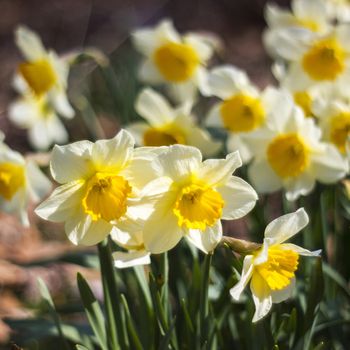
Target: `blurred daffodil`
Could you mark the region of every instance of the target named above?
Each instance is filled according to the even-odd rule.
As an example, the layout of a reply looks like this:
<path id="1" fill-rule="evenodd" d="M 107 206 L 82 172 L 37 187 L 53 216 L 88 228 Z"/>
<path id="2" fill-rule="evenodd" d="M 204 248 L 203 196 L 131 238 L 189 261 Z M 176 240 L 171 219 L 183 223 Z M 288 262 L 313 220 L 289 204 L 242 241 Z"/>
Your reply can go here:
<path id="1" fill-rule="evenodd" d="M 87 141 L 80 141 L 64 146 L 55 146 L 52 153 L 51 170 L 53 178 L 62 185 L 55 189 L 51 196 L 37 207 L 36 212 L 42 218 L 56 222 L 65 222 L 65 230 L 70 240 L 75 244 L 92 245 L 101 241 L 109 234 L 118 229 L 118 225 L 121 221 L 124 227 L 126 218 L 134 218 L 132 212 L 132 206 L 141 188 L 148 182 L 154 179 L 155 174 L 150 165 L 154 155 L 150 150 L 145 150 L 141 148 L 134 150 L 134 140 L 128 132 L 122 129 L 114 138 L 107 140 L 100 140 L 94 143 Z"/>
<path id="2" fill-rule="evenodd" d="M 264 126 L 272 113 L 277 118 L 291 106 L 292 102 L 289 97 L 289 94 L 272 87 L 268 87 L 261 93 L 250 81 L 245 72 L 232 66 L 221 66 L 213 69 L 209 76 L 209 86 L 212 95 L 219 97 L 222 101 L 215 104 L 209 112 L 206 122 L 206 126 L 224 128 L 228 131 L 227 147 L 228 151 L 232 152 L 238 149 L 244 163 L 249 162 L 253 156 L 253 152 L 247 146 L 245 142 L 246 136 Z"/>
<path id="3" fill-rule="evenodd" d="M 139 52 L 145 56 L 145 60 L 142 64 L 140 71 L 140 79 L 147 83 L 154 84 L 166 83 L 170 85 L 173 95 L 180 101 L 194 99 L 198 88 L 202 94 L 207 95 L 206 74 L 206 65 L 213 53 L 213 47 L 210 43 L 210 39 L 206 40 L 204 36 L 193 33 L 189 33 L 183 36 L 178 33 L 170 20 L 163 20 L 158 25 L 153 28 L 147 28 L 136 30 L 132 36 L 134 45 Z"/>
<path id="4" fill-rule="evenodd" d="M 28 129 L 28 135 L 31 145 L 35 148 L 41 150 L 46 150 L 54 143 L 62 144 L 68 141 L 68 135 L 66 130 L 49 101 L 48 100 L 47 95 L 38 96 L 31 94 L 26 94 L 11 104 L 8 111 L 10 120 L 20 128 Z"/>
<path id="5" fill-rule="evenodd" d="M 20 153 L 12 150 L 1 140 L 0 143 L 0 210 L 17 216 L 25 226 L 29 226 L 27 208 L 30 201 L 37 202 L 43 198 L 51 189 L 51 184 L 50 182 L 33 161 L 26 160 Z"/>
<path id="6" fill-rule="evenodd" d="M 204 156 L 211 156 L 217 153 L 221 146 L 219 142 L 214 141 L 206 130 L 197 126 L 194 118 L 191 114 L 191 104 L 184 104 L 177 108 L 171 107 L 164 97 L 150 88 L 146 88 L 139 95 L 136 102 L 136 111 L 149 123 L 141 122 L 137 122 L 130 125 L 127 128 L 135 138 L 136 142 L 140 145 L 149 146 L 168 146 L 174 144 L 181 144 L 194 146 L 200 149 Z"/>
<path id="7" fill-rule="evenodd" d="M 291 297 L 295 286 L 295 273 L 298 267 L 300 255 L 309 256 L 318 256 L 320 251 L 312 252 L 296 245 L 291 243 L 283 243 L 295 235 L 307 225 L 309 220 L 307 213 L 302 208 L 293 213 L 282 216 L 271 222 L 265 229 L 264 240 L 262 247 L 253 254 L 245 256 L 240 280 L 230 291 L 231 296 L 238 301 L 244 289 L 249 282 L 256 310 L 253 318 L 253 322 L 258 321 L 267 315 L 271 308 L 273 303 L 279 303 Z"/>
<path id="8" fill-rule="evenodd" d="M 266 127 L 250 135 L 246 140 L 250 147 L 255 152 L 254 159 L 248 170 L 248 175 L 258 192 L 269 193 L 284 187 L 288 200 L 295 200 L 301 195 L 306 195 L 311 192 L 317 180 L 323 183 L 333 183 L 344 177 L 348 170 L 348 165 L 333 144 L 321 142 L 321 131 L 315 124 L 313 118 L 305 118 L 301 108 L 291 106 L 277 117 L 272 115 Z"/>
<path id="9" fill-rule="evenodd" d="M 206 253 L 213 251 L 216 246 L 220 241 L 222 236 L 222 227 L 220 219 L 228 220 L 241 218 L 253 208 L 257 199 L 257 194 L 251 186 L 240 178 L 232 175 L 235 169 L 241 166 L 241 160 L 238 152 L 228 154 L 226 159 L 211 159 L 202 161 L 202 155 L 198 149 L 190 146 L 174 145 L 165 149 L 155 160 L 158 165 L 158 173 L 160 177 L 147 185 L 144 190 L 140 204 L 143 211 L 143 202 L 147 204 L 153 201 L 154 205 L 149 215 L 146 219 L 143 229 L 143 239 L 146 249 L 152 253 L 158 254 L 170 250 L 184 237 L 192 244 Z"/>
<path id="10" fill-rule="evenodd" d="M 67 83 L 69 71 L 69 65 L 65 60 L 59 57 L 54 51 L 45 49 L 39 36 L 28 28 L 20 25 L 15 32 L 15 41 L 23 56 L 25 61 L 19 64 L 17 74 L 14 81 L 15 88 L 22 94 L 31 93 L 38 97 L 43 95 L 47 95 L 50 102 L 57 113 L 68 118 L 74 117 L 74 112 L 67 98 Z"/>

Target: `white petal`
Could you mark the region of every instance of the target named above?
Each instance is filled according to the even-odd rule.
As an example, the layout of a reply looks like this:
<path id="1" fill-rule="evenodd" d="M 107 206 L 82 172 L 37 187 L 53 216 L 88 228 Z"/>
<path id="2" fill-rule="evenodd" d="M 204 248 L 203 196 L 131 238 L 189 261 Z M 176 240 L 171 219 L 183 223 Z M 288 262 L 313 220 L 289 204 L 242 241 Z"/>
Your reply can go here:
<path id="1" fill-rule="evenodd" d="M 282 216 L 274 220 L 266 227 L 265 232 L 265 237 L 274 239 L 277 244 L 281 243 L 287 240 L 296 234 L 304 228 L 308 224 L 309 220 L 308 216 L 304 209 L 300 208 L 295 212 L 288 214 Z"/>
<path id="2" fill-rule="evenodd" d="M 279 303 L 284 301 L 292 297 L 293 292 L 295 288 L 295 278 L 292 278 L 288 286 L 281 290 L 271 291 L 272 302 L 275 303 Z"/>
<path id="3" fill-rule="evenodd" d="M 150 255 L 151 254 L 144 250 L 139 250 L 141 251 L 120 252 L 122 251 L 114 252 L 113 254 L 114 264 L 116 268 L 126 268 L 134 266 L 145 265 L 147 265 L 151 263 Z"/>
<path id="4" fill-rule="evenodd" d="M 158 127 L 171 122 L 174 118 L 174 111 L 165 98 L 154 90 L 150 88 L 145 88 L 139 95 L 136 101 L 135 108 L 138 114 L 144 118 L 154 127 Z"/>
<path id="5" fill-rule="evenodd" d="M 336 182 L 340 179 L 344 177 L 349 171 L 349 166 L 348 164 L 333 145 L 327 144 L 325 147 L 325 151 L 319 154 L 313 155 L 312 160 L 312 172 L 317 179 L 322 182 L 327 184 Z"/>
<path id="6" fill-rule="evenodd" d="M 226 65 L 228 66 L 222 66 L 215 68 L 210 72 L 209 77 L 209 83 L 211 94 L 220 98 L 224 100 L 230 98 L 234 94 L 245 88 L 250 85 L 249 79 L 246 73 L 234 66 Z"/>
<path id="7" fill-rule="evenodd" d="M 52 140 L 53 141 L 59 144 L 67 143 L 68 139 L 68 134 L 63 124 L 59 118 L 55 116 L 50 116 L 50 118 L 46 121 L 47 131 L 49 134 Z"/>
<path id="8" fill-rule="evenodd" d="M 46 51 L 43 45 L 41 40 L 38 35 L 24 26 L 18 26 L 15 32 L 15 40 L 16 44 L 19 48 L 27 60 L 32 61 L 40 59 L 45 55 L 46 55 Z"/>
<path id="9" fill-rule="evenodd" d="M 283 85 L 287 88 L 292 91 L 304 91 L 306 90 L 315 83 L 304 71 L 300 62 L 296 62 L 291 64 L 289 68 L 286 76 L 284 80 L 283 81 Z"/>
<path id="10" fill-rule="evenodd" d="M 207 117 L 205 123 L 206 126 L 213 127 L 224 127 L 223 122 L 221 116 L 220 107 L 221 109 L 221 103 L 217 103 L 210 109 Z"/>
<path id="11" fill-rule="evenodd" d="M 9 106 L 8 114 L 9 118 L 13 123 L 19 127 L 23 128 L 27 128 L 31 126 L 36 120 L 38 116 L 36 112 L 36 108 L 33 108 L 33 104 L 29 102 L 26 98 L 22 98 L 17 100 Z"/>
<path id="12" fill-rule="evenodd" d="M 315 178 L 308 173 L 304 173 L 299 176 L 295 178 L 291 177 L 284 181 L 284 185 L 286 193 L 286 196 L 287 200 L 291 201 L 295 201 L 297 199 L 302 195 L 304 196 L 310 193 L 313 189 L 315 185 Z"/>
<path id="13" fill-rule="evenodd" d="M 94 163 L 96 170 L 119 169 L 123 169 L 127 163 L 131 160 L 134 147 L 135 141 L 130 133 L 122 129 L 114 138 L 107 140 L 99 140 L 94 143 L 92 147 L 92 159 Z"/>
<path id="14" fill-rule="evenodd" d="M 27 193 L 26 188 L 23 187 L 17 191 L 10 201 L 5 200 L 0 198 L 0 210 L 7 213 L 14 215 L 20 220 L 23 226 L 28 227 L 30 226 L 27 210 L 29 198 Z"/>
<path id="15" fill-rule="evenodd" d="M 246 143 L 244 137 L 245 135 L 241 133 L 235 134 L 237 133 L 230 133 L 228 134 L 227 143 L 227 148 L 229 152 L 231 152 L 238 151 L 241 157 L 243 164 L 246 164 L 252 159 L 253 155 L 250 148 Z"/>
<path id="16" fill-rule="evenodd" d="M 241 218 L 251 211 L 257 201 L 258 197 L 254 189 L 246 182 L 240 178 L 233 175 L 228 182 L 224 185 L 216 189 L 221 195 L 225 203 L 223 209 L 222 215 L 222 219 L 228 220 Z"/>
<path id="17" fill-rule="evenodd" d="M 73 108 L 69 102 L 65 91 L 64 90 L 60 90 L 55 93 L 50 95 L 50 98 L 54 106 L 54 107 L 58 114 L 69 119 L 73 118 L 75 114 L 75 112 Z"/>
<path id="18" fill-rule="evenodd" d="M 163 77 L 151 59 L 146 59 L 141 65 L 138 72 L 139 78 L 142 81 L 151 84 L 159 84 L 165 81 Z"/>
<path id="19" fill-rule="evenodd" d="M 240 280 L 236 284 L 233 288 L 230 289 L 230 293 L 234 300 L 238 301 L 244 289 L 250 280 L 251 279 L 254 267 L 252 263 L 253 257 L 252 255 L 248 255 L 244 257 L 243 266 Z"/>
<path id="20" fill-rule="evenodd" d="M 193 77 L 194 82 L 195 80 L 195 84 L 198 88 L 198 89 L 203 96 L 210 96 L 211 92 L 209 84 L 209 78 L 208 73 L 205 67 L 202 66 L 198 66 Z M 186 97 L 182 100 L 185 100 L 186 102 Z M 188 100 L 190 98 L 188 97 L 187 97 Z"/>
<path id="21" fill-rule="evenodd" d="M 28 186 L 31 193 L 32 201 L 36 202 L 40 200 L 50 192 L 52 185 L 48 178 L 44 174 L 34 162 L 30 161 L 27 164 L 27 172 Z"/>
<path id="22" fill-rule="evenodd" d="M 48 220 L 55 222 L 60 222 L 64 221 L 71 216 L 75 215 L 76 209 L 81 207 L 81 203 L 83 196 L 83 182 L 70 182 L 70 183 L 60 186 L 54 190 L 50 197 L 43 202 L 35 209 L 35 213 L 42 218 Z"/>
<path id="23" fill-rule="evenodd" d="M 189 229 L 185 237 L 192 244 L 202 251 L 207 254 L 213 251 L 221 240 L 222 236 L 222 226 L 220 220 L 217 220 L 213 226 L 208 227 L 203 231 L 196 229 Z"/>
<path id="24" fill-rule="evenodd" d="M 29 129 L 28 136 L 30 144 L 35 148 L 39 150 L 47 150 L 49 147 L 53 142 L 53 141 L 47 129 L 47 126 L 44 120 L 37 120 L 35 124 Z"/>
<path id="25" fill-rule="evenodd" d="M 254 265 L 259 265 L 265 263 L 268 259 L 268 250 L 270 246 L 274 244 L 274 240 L 270 238 L 264 238 L 262 246 L 259 250 L 255 257 L 253 261 Z"/>
<path id="26" fill-rule="evenodd" d="M 283 248 L 284 249 L 288 249 L 293 251 L 299 254 L 300 255 L 307 256 L 311 256 L 316 257 L 321 255 L 322 250 L 310 251 L 306 249 L 291 243 L 285 243 L 281 245 Z"/>
<path id="27" fill-rule="evenodd" d="M 174 100 L 178 103 L 184 103 L 190 101 L 188 102 L 194 103 L 197 97 L 198 87 L 195 81 L 191 80 L 181 83 L 173 83 L 167 86 L 169 93 Z"/>
<path id="28" fill-rule="evenodd" d="M 210 134 L 207 130 L 199 128 L 200 127 L 193 127 L 189 136 L 187 143 L 188 145 L 193 146 L 199 148 L 205 158 L 206 157 L 212 156 L 218 153 L 218 152 L 222 146 L 221 142 L 215 141 L 213 140 Z"/>
<path id="29" fill-rule="evenodd" d="M 256 310 L 252 321 L 253 323 L 258 321 L 264 317 L 268 314 L 272 306 L 271 291 L 266 282 L 260 277 L 259 273 L 255 273 L 252 278 L 250 286 Z"/>
<path id="30" fill-rule="evenodd" d="M 87 215 L 81 211 L 81 212 L 68 218 L 65 224 L 65 229 L 66 233 L 73 244 L 78 245 L 85 245 L 87 246 L 94 245 L 100 242 L 104 239 L 111 233 L 114 228 L 111 224 L 103 220 L 99 220 L 93 221 L 90 215 Z"/>
<path id="31" fill-rule="evenodd" d="M 204 40 L 202 35 L 198 35 L 194 33 L 188 33 L 190 34 L 185 35 L 183 39 L 184 43 L 190 45 L 196 52 L 200 59 L 200 61 L 204 63 L 210 59 L 213 54 L 213 47 L 210 45 Z"/>
<path id="32" fill-rule="evenodd" d="M 204 181 L 204 182 L 213 186 L 218 185 L 224 185 L 230 178 L 235 170 L 242 165 L 242 162 L 238 151 L 227 154 L 226 159 L 208 159 L 203 162 L 198 170 L 197 176 Z"/>
<path id="33" fill-rule="evenodd" d="M 64 183 L 76 180 L 90 177 L 94 171 L 91 159 L 91 155 L 93 143 L 89 141 L 80 141 L 64 146 L 54 146 L 52 153 L 50 166 L 52 175 L 55 180 L 60 183 Z"/>
<path id="34" fill-rule="evenodd" d="M 298 18 L 312 19 L 318 22 L 327 22 L 327 9 L 325 1 L 315 0 L 294 0 L 291 4 L 294 13 Z"/>
<path id="35" fill-rule="evenodd" d="M 178 226 L 177 219 L 170 208 L 163 208 L 155 211 L 152 215 L 146 222 L 144 229 L 144 243 L 147 251 L 153 254 L 158 254 L 163 253 L 175 247 L 184 235 L 183 230 Z"/>
<path id="36" fill-rule="evenodd" d="M 137 30 L 131 34 L 132 43 L 138 51 L 148 57 L 150 57 L 153 53 L 159 44 L 154 30 L 149 28 L 145 28 L 147 29 L 143 29 Z"/>
<path id="37" fill-rule="evenodd" d="M 169 147 L 168 147 L 166 151 L 159 155 L 158 159 L 161 169 L 163 175 L 171 177 L 173 180 L 180 179 L 185 176 L 192 174 L 192 172 L 198 169 L 200 165 L 202 160 L 202 156 L 200 152 L 197 148 L 189 146 L 179 145 L 174 145 Z"/>
<path id="38" fill-rule="evenodd" d="M 270 193 L 276 191 L 282 187 L 282 183 L 281 180 L 269 165 L 266 159 L 259 159 L 261 160 L 255 159 L 248 169 L 248 176 L 253 186 L 257 191 L 259 193 Z"/>

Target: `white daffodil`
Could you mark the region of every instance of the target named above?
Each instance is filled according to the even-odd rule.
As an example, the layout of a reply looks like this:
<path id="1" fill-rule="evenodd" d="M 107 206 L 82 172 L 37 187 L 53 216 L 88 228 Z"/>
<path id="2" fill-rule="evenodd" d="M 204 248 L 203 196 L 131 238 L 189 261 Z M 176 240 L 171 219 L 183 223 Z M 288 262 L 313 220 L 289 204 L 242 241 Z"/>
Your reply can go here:
<path id="1" fill-rule="evenodd" d="M 268 52 L 274 57 L 278 56 L 278 51 L 275 46 L 276 36 L 279 36 L 279 33 L 285 29 L 291 28 L 300 28 L 321 34 L 327 32 L 331 25 L 331 19 L 332 15 L 325 4 L 324 0 L 291 0 L 291 10 L 283 9 L 276 4 L 268 3 L 265 9 L 265 17 L 268 27 L 263 36 L 263 41 Z"/>
<path id="2" fill-rule="evenodd" d="M 242 164 L 238 152 L 231 153 L 224 159 L 210 159 L 202 162 L 202 155 L 198 149 L 190 146 L 175 145 L 167 147 L 153 162 L 158 164 L 158 173 L 161 177 L 151 182 L 145 187 L 140 204 L 141 210 L 145 211 L 145 206 L 152 202 L 151 213 L 146 219 L 143 229 L 143 241 L 147 251 L 156 254 L 168 251 L 172 248 L 184 237 L 191 243 L 206 253 L 213 251 L 216 246 L 220 241 L 222 236 L 222 227 L 220 219 L 228 220 L 241 218 L 253 208 L 257 199 L 257 194 L 251 186 L 240 178 L 232 175 L 233 171 Z"/>
<path id="3" fill-rule="evenodd" d="M 47 95 L 48 99 L 57 113 L 68 118 L 74 117 L 74 112 L 67 98 L 67 82 L 69 71 L 69 65 L 52 50 L 46 50 L 43 45 L 41 40 L 37 34 L 23 26 L 19 26 L 15 32 L 15 42 L 26 60 L 19 65 L 17 74 L 14 81 L 15 87 L 20 93 L 25 94 L 31 93 L 38 97 L 43 95 Z"/>
<path id="4" fill-rule="evenodd" d="M 31 94 L 26 94 L 11 104 L 9 108 L 9 119 L 16 125 L 21 128 L 28 129 L 28 134 L 29 140 L 32 146 L 37 149 L 44 150 L 48 149 L 53 143 L 65 143 L 68 139 L 67 131 L 49 102 L 46 95 L 38 96 Z"/>
<path id="5" fill-rule="evenodd" d="M 344 102 L 340 99 L 328 99 L 319 102 L 314 109 L 316 111 L 318 118 L 320 127 L 322 131 L 322 135 L 323 139 L 335 145 L 341 154 L 346 155 L 346 150 L 348 138 L 350 134 L 350 105 Z"/>
<path id="6" fill-rule="evenodd" d="M 127 128 L 135 138 L 137 144 L 147 146 L 166 146 L 174 144 L 182 144 L 194 146 L 200 149 L 204 156 L 211 156 L 217 153 L 221 146 L 220 142 L 215 142 L 207 131 L 197 126 L 194 117 L 190 114 L 191 104 L 185 104 L 178 108 L 172 108 L 162 95 L 149 88 L 145 88 L 140 94 L 137 99 L 135 107 L 138 114 L 144 118 L 149 123 L 141 122 L 137 122 L 130 125 Z"/>
<path id="7" fill-rule="evenodd" d="M 278 52 L 279 56 L 286 60 L 288 65 L 285 77 L 281 84 L 288 88 L 292 91 L 303 91 L 314 85 L 329 84 L 336 84 L 344 94 L 350 95 L 350 91 L 348 82 L 350 74 L 350 52 L 349 48 L 350 38 L 350 24 L 341 24 L 333 27 L 331 31 L 322 36 L 302 29 L 293 28 L 280 31 L 276 37 L 273 44 Z"/>
<path id="8" fill-rule="evenodd" d="M 113 138 L 109 140 L 100 140 L 94 143 L 87 141 L 80 141 L 64 146 L 55 146 L 52 153 L 51 170 L 53 178 L 62 185 L 55 189 L 49 198 L 39 205 L 35 212 L 42 218 L 56 222 L 65 222 L 65 230 L 70 240 L 75 244 L 92 245 L 101 241 L 109 234 L 118 229 L 118 225 L 121 221 L 124 229 L 126 219 L 131 217 L 131 208 L 140 190 L 146 183 L 155 178 L 155 174 L 150 165 L 151 161 L 155 155 L 148 149 L 141 148 L 134 150 L 134 140 L 128 132 L 122 130 Z"/>
<path id="9" fill-rule="evenodd" d="M 191 33 L 181 36 L 174 27 L 171 21 L 167 20 L 163 20 L 158 25 L 153 28 L 147 28 L 136 30 L 132 35 L 134 45 L 139 52 L 145 56 L 145 60 L 142 64 L 139 74 L 141 79 L 147 83 L 154 84 L 166 83 L 170 85 L 172 92 L 178 100 L 182 101 L 190 99 L 194 99 L 198 88 L 202 94 L 207 95 L 206 76 L 206 71 L 205 67 L 213 52 L 213 48 L 210 44 L 210 39 L 206 40 L 202 35 Z"/>
<path id="10" fill-rule="evenodd" d="M 289 94 L 271 87 L 267 87 L 261 94 L 258 89 L 250 82 L 245 72 L 232 66 L 223 66 L 213 69 L 209 75 L 209 86 L 212 95 L 219 97 L 222 101 L 213 106 L 208 115 L 206 122 L 206 126 L 224 128 L 228 131 L 227 148 L 229 152 L 239 150 L 241 156 L 244 163 L 249 162 L 253 156 L 253 152 L 247 146 L 245 142 L 245 137 L 254 131 L 264 126 L 272 113 L 276 119 L 287 110 L 291 108 L 292 103 Z"/>
<path id="11" fill-rule="evenodd" d="M 150 257 L 150 253 L 146 250 L 143 241 L 143 227 L 145 223 L 144 221 L 139 219 L 135 220 L 126 219 L 126 220 L 120 222 L 118 226 L 119 229 L 113 231 L 111 236 L 114 242 L 126 250 L 127 251 L 118 251 L 113 253 L 114 263 L 117 268 L 125 268 L 140 265 L 145 265 L 151 263 Z"/>
<path id="12" fill-rule="evenodd" d="M 295 272 L 298 268 L 299 258 L 300 255 L 309 256 L 318 256 L 321 251 L 312 252 L 296 245 L 291 243 L 283 243 L 295 235 L 307 225 L 309 220 L 307 213 L 302 208 L 293 213 L 284 215 L 271 222 L 265 229 L 263 247 L 251 255 L 246 255 L 244 259 L 242 272 L 240 280 L 230 291 L 231 296 L 238 301 L 244 289 L 249 282 L 256 310 L 253 318 L 253 322 L 258 321 L 267 315 L 271 308 L 273 303 L 279 303 L 291 297 L 295 286 Z"/>
<path id="13" fill-rule="evenodd" d="M 287 200 L 295 200 L 301 195 L 306 195 L 311 192 L 317 180 L 323 183 L 333 183 L 344 177 L 348 170 L 348 166 L 337 150 L 333 145 L 321 142 L 321 131 L 315 124 L 314 119 L 305 117 L 302 111 L 299 107 L 294 106 L 277 117 L 271 117 L 267 126 L 250 135 L 246 140 L 250 147 L 255 153 L 254 159 L 248 170 L 249 177 L 258 192 L 268 193 L 285 188 Z"/>
<path id="14" fill-rule="evenodd" d="M 4 212 L 16 215 L 21 221 L 24 226 L 29 226 L 27 208 L 30 201 L 37 202 L 43 198 L 51 189 L 51 183 L 47 178 L 40 170 L 34 162 L 25 160 L 21 154 L 12 150 L 0 140 L 0 210 Z"/>

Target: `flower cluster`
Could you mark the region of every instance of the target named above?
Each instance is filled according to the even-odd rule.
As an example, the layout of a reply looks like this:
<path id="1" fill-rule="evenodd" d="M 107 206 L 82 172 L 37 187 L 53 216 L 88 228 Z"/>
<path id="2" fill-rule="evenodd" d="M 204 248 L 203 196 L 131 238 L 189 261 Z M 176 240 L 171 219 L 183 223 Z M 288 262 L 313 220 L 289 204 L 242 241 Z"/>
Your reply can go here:
<path id="1" fill-rule="evenodd" d="M 96 245 L 109 236 L 121 250 L 114 252 L 115 266 L 120 268 L 151 263 L 150 254 L 161 254 L 175 247 L 183 239 L 206 254 L 211 254 L 223 240 L 222 220 L 235 220 L 245 217 L 254 207 L 260 195 L 282 190 L 287 200 L 294 201 L 311 193 L 317 181 L 326 184 L 336 183 L 347 175 L 349 170 L 350 95 L 348 80 L 350 76 L 350 26 L 344 19 L 335 0 L 293 0 L 291 12 L 272 5 L 266 7 L 267 28 L 263 38 L 267 51 L 275 60 L 272 70 L 279 84 L 259 89 L 242 69 L 228 64 L 207 68 L 220 42 L 215 36 L 193 33 L 179 34 L 170 20 L 164 20 L 154 27 L 139 29 L 132 33 L 133 44 L 143 59 L 138 71 L 140 80 L 154 87 L 144 86 L 135 100 L 135 110 L 142 120 L 127 124 L 113 139 L 101 139 L 94 142 L 84 140 L 53 147 L 50 165 L 51 176 L 59 185 L 36 209 L 36 214 L 47 220 L 64 223 L 64 229 L 71 242 L 77 245 Z M 19 65 L 14 84 L 21 97 L 9 107 L 9 117 L 16 125 L 29 129 L 29 138 L 33 146 L 40 149 L 48 149 L 52 143 L 66 143 L 68 135 L 58 116 L 69 118 L 75 116 L 66 96 L 69 64 L 52 51 L 46 51 L 37 35 L 24 27 L 16 29 L 16 41 L 26 60 Z M 256 309 L 253 322 L 263 318 L 274 304 L 291 296 L 300 255 L 315 256 L 320 254 L 285 242 L 306 226 L 309 219 L 303 208 L 273 220 L 267 227 L 263 244 L 253 250 L 242 252 L 232 244 L 231 249 L 244 256 L 241 280 L 230 290 L 233 299 L 238 300 L 249 280 Z M 50 183 L 37 167 L 0 141 L 0 204 L 2 210 L 19 215 L 24 223 L 28 223 L 25 210 L 30 197 L 36 201 L 48 194 Z M 232 174 L 242 165 L 247 168 L 249 182 Z M 205 99 L 212 103 L 205 112 L 196 107 Z M 156 90 L 160 86 L 165 88 L 166 97 Z"/>

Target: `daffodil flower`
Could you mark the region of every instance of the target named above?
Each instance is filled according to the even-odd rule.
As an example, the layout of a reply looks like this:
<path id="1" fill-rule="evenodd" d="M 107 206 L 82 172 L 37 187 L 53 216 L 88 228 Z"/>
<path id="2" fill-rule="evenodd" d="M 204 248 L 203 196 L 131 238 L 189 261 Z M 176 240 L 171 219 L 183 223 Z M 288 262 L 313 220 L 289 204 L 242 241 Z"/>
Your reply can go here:
<path id="1" fill-rule="evenodd" d="M 174 27 L 171 21 L 167 20 L 163 20 L 155 28 L 147 28 L 136 30 L 132 35 L 134 45 L 139 52 L 145 56 L 145 60 L 142 64 L 139 74 L 141 79 L 150 84 L 158 84 L 165 83 L 170 85 L 172 93 L 182 102 L 189 99 L 194 99 L 198 88 L 202 94 L 207 94 L 206 77 L 206 71 L 205 67 L 213 53 L 213 47 L 209 44 L 211 40 L 205 40 L 203 36 L 192 33 L 181 36 Z"/>
<path id="2" fill-rule="evenodd" d="M 122 129 L 114 138 L 107 140 L 100 140 L 94 143 L 89 141 L 80 141 L 64 146 L 55 146 L 52 153 L 51 168 L 51 173 L 54 179 L 62 185 L 54 190 L 50 197 L 38 206 L 36 213 L 42 218 L 56 222 L 65 222 L 65 230 L 70 240 L 75 244 L 92 245 L 101 241 L 109 234 L 118 230 L 118 224 L 122 223 L 128 218 L 138 219 L 132 213 L 133 202 L 137 199 L 139 192 L 144 185 L 155 178 L 155 173 L 150 164 L 155 155 L 148 149 L 141 148 L 134 150 L 134 140 L 128 132 Z"/>
<path id="3" fill-rule="evenodd" d="M 190 112 L 191 104 L 184 104 L 177 108 L 172 108 L 163 96 L 159 94 L 152 89 L 146 88 L 139 94 L 135 105 L 137 113 L 144 118 L 148 123 L 142 122 L 137 122 L 129 125 L 127 129 L 135 138 L 137 144 L 147 146 L 166 146 L 174 144 L 182 144 L 194 146 L 200 149 L 204 156 L 210 156 L 216 154 L 221 146 L 220 142 L 214 141 L 206 130 L 199 127 Z"/>
<path id="4" fill-rule="evenodd" d="M 278 51 L 275 46 L 276 36 L 285 29 L 292 28 L 302 28 L 313 32 L 322 34 L 327 32 L 331 26 L 332 13 L 329 10 L 324 0 L 291 0 L 291 10 L 281 8 L 275 4 L 271 3 L 268 3 L 265 10 L 265 18 L 269 28 L 264 32 L 263 41 L 267 50 L 271 56 L 278 57 Z"/>
<path id="5" fill-rule="evenodd" d="M 212 127 L 218 127 L 226 129 L 228 133 L 227 146 L 228 151 L 232 152 L 238 149 L 244 163 L 250 162 L 254 154 L 245 143 L 245 137 L 251 133 L 264 126 L 269 119 L 269 115 L 272 114 L 277 118 L 289 108 L 292 104 L 289 94 L 276 88 L 268 87 L 261 93 L 250 81 L 245 72 L 233 66 L 228 65 L 215 68 L 210 72 L 208 82 L 211 94 L 220 98 L 222 101 L 215 104 L 209 112 L 206 121 L 206 125 Z"/>
<path id="6" fill-rule="evenodd" d="M 43 45 L 41 40 L 37 34 L 23 26 L 19 26 L 15 32 L 15 42 L 26 60 L 18 66 L 18 71 L 14 81 L 15 88 L 23 95 L 30 93 L 39 98 L 44 95 L 47 95 L 50 102 L 57 113 L 67 118 L 73 118 L 74 112 L 67 98 L 67 82 L 69 70 L 69 65 L 52 50 L 46 50 Z"/>
<path id="7" fill-rule="evenodd" d="M 172 248 L 184 237 L 202 251 L 206 253 L 213 251 L 216 246 L 220 241 L 222 236 L 222 227 L 220 219 L 228 220 L 241 218 L 253 208 L 257 199 L 257 194 L 251 186 L 240 178 L 232 175 L 235 169 L 242 165 L 241 160 L 238 152 L 231 153 L 224 159 L 209 159 L 202 162 L 202 155 L 198 149 L 190 146 L 174 145 L 165 149 L 154 161 L 158 170 L 159 178 L 151 182 L 144 188 L 140 202 L 140 210 L 145 211 L 148 204 L 153 203 L 148 216 L 144 218 L 145 222 L 143 229 L 143 240 L 146 250 L 156 254 L 168 251 Z"/>
<path id="8" fill-rule="evenodd" d="M 51 184 L 47 177 L 43 174 L 34 162 L 24 159 L 20 153 L 12 150 L 1 140 L 0 143 L 0 210 L 7 213 L 16 215 L 20 220 L 24 226 L 29 226 L 27 208 L 30 201 L 37 202 L 43 198 L 51 189 Z"/>
<path id="9" fill-rule="evenodd" d="M 256 310 L 253 318 L 253 322 L 257 322 L 268 314 L 271 309 L 273 303 L 279 303 L 291 297 L 295 286 L 295 273 L 298 267 L 300 255 L 309 256 L 318 256 L 321 250 L 313 252 L 291 243 L 284 243 L 289 239 L 295 235 L 307 225 L 309 220 L 306 212 L 302 208 L 293 213 L 282 216 L 272 221 L 265 229 L 264 240 L 262 247 L 252 254 L 245 256 L 240 281 L 229 291 L 234 300 L 238 301 L 243 291 L 249 282 Z"/>
<path id="10" fill-rule="evenodd" d="M 332 30 L 323 35 L 316 34 L 302 29 L 292 28 L 281 31 L 276 35 L 275 40 L 273 44 L 277 51 L 279 56 L 286 60 L 288 66 L 285 77 L 282 83 L 286 87 L 293 91 L 303 91 L 308 88 L 315 85 L 334 84 L 345 94 L 349 95 L 350 57 L 349 43 L 350 37 L 350 24 L 340 24 L 333 27 Z"/>
<path id="11" fill-rule="evenodd" d="M 333 144 L 321 142 L 321 131 L 315 124 L 313 118 L 306 118 L 300 108 L 293 106 L 277 117 L 272 115 L 266 127 L 257 131 L 245 139 L 255 154 L 254 159 L 248 170 L 249 178 L 259 193 L 270 193 L 282 188 L 286 190 L 286 198 L 291 201 L 296 199 L 301 195 L 306 195 L 311 192 L 317 180 L 323 183 L 333 183 L 344 177 L 348 171 L 348 165 Z"/>
<path id="12" fill-rule="evenodd" d="M 68 135 L 66 130 L 49 101 L 46 95 L 38 97 L 32 94 L 27 94 L 18 99 L 10 105 L 8 116 L 11 121 L 20 128 L 28 129 L 28 135 L 30 144 L 35 148 L 41 150 L 46 150 L 54 143 L 62 144 L 68 141 Z"/>
<path id="13" fill-rule="evenodd" d="M 114 230 L 111 235 L 111 237 L 115 243 L 124 249 L 124 251 L 118 251 L 113 253 L 115 267 L 120 268 L 124 268 L 141 265 L 146 265 L 151 263 L 150 254 L 145 248 L 143 240 L 143 227 L 145 223 L 142 219 L 133 220 L 127 219 L 120 222 L 118 226 L 119 230 Z"/>

